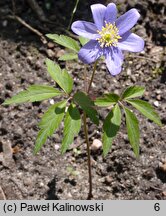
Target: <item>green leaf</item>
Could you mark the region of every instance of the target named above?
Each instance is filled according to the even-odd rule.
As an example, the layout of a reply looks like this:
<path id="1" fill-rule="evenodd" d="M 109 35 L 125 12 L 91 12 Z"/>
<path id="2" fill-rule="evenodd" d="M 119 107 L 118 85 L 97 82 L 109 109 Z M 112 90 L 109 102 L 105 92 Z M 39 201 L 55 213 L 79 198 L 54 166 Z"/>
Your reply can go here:
<path id="1" fill-rule="evenodd" d="M 99 120 L 97 111 L 92 107 L 94 107 L 94 103 L 90 98 L 89 96 L 82 92 L 78 92 L 73 96 L 75 97 L 73 97 L 75 101 L 85 112 L 91 120 L 94 123 L 98 125 L 99 124 Z"/>
<path id="2" fill-rule="evenodd" d="M 78 42 L 70 37 L 64 35 L 52 34 L 47 34 L 46 36 L 50 39 L 51 39 L 56 43 L 67 48 L 72 50 L 76 52 L 78 52 L 80 50 L 80 46 L 79 46 Z"/>
<path id="3" fill-rule="evenodd" d="M 47 130 L 40 130 L 37 136 L 37 137 L 34 150 L 34 154 L 37 154 L 41 148 L 45 143 L 46 142 L 48 137 Z"/>
<path id="4" fill-rule="evenodd" d="M 84 46 L 88 41 L 89 43 L 89 39 L 87 38 L 85 38 L 81 36 L 79 36 L 79 40 L 82 46 Z"/>
<path id="5" fill-rule="evenodd" d="M 7 105 L 17 103 L 31 102 L 40 101 L 57 96 L 59 96 L 63 94 L 63 92 L 59 91 L 59 90 L 49 86 L 39 85 L 32 85 L 27 88 L 27 90 L 19 92 L 19 93 L 11 98 L 6 100 L 3 104 L 3 105 Z"/>
<path id="6" fill-rule="evenodd" d="M 145 90 L 145 88 L 140 86 L 132 86 L 128 88 L 127 88 L 122 95 L 122 99 L 126 99 L 133 98 L 137 97 L 142 96 Z"/>
<path id="7" fill-rule="evenodd" d="M 162 126 L 161 120 L 160 119 L 158 115 L 155 111 L 151 104 L 150 104 L 147 102 L 142 100 L 136 99 L 133 99 L 129 100 L 125 100 L 138 110 L 146 117 L 154 122 L 160 126 Z"/>
<path id="8" fill-rule="evenodd" d="M 78 59 L 78 55 L 74 53 L 67 53 L 63 55 L 58 59 L 64 61 L 65 61 Z"/>
<path id="9" fill-rule="evenodd" d="M 115 105 L 115 106 L 107 116 L 105 120 L 104 119 L 103 130 L 103 135 L 102 139 L 103 143 L 103 153 L 104 157 L 106 156 L 111 148 L 113 140 L 119 130 L 121 122 L 121 111 L 118 104 Z"/>
<path id="10" fill-rule="evenodd" d="M 125 114 L 126 120 L 127 131 L 129 140 L 134 152 L 137 158 L 139 155 L 139 140 L 140 136 L 139 127 L 139 123 L 137 118 L 134 113 L 129 110 L 128 108 L 124 107 Z"/>
<path id="11" fill-rule="evenodd" d="M 61 70 L 62 69 L 58 66 L 60 65 L 54 64 L 54 62 L 48 59 L 46 59 L 46 61 L 47 69 L 50 75 L 55 82 L 57 82 L 57 83 L 65 92 L 69 94 L 72 90 L 73 86 L 73 80 L 66 70 L 65 69 Z"/>
<path id="12" fill-rule="evenodd" d="M 80 115 L 79 111 L 75 105 L 71 104 L 68 109 L 65 117 L 64 126 L 64 135 L 61 147 L 61 152 L 62 154 L 65 153 L 69 146 L 73 141 L 75 136 L 79 133 L 81 126 L 81 122 Z"/>
<path id="13" fill-rule="evenodd" d="M 95 105 L 102 107 L 108 107 L 116 103 L 117 103 L 120 98 L 117 94 L 108 94 L 104 95 L 104 97 L 100 97 L 95 100 Z"/>
<path id="14" fill-rule="evenodd" d="M 58 103 L 51 106 L 50 107 L 45 113 L 42 118 L 39 124 L 40 130 L 38 134 L 37 139 L 35 145 L 34 153 L 36 154 L 41 148 L 46 141 L 48 137 L 52 135 L 57 128 L 58 128 L 60 124 L 63 119 L 65 111 L 65 107 L 67 103 L 67 101 L 62 101 Z"/>

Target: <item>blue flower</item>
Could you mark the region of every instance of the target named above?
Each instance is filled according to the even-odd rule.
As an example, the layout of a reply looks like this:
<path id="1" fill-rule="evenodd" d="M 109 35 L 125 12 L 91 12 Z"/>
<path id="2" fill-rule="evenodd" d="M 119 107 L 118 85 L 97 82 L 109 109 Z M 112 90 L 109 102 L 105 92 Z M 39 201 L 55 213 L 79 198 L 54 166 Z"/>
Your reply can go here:
<path id="1" fill-rule="evenodd" d="M 118 18 L 117 17 L 117 9 L 115 3 L 111 3 L 107 5 L 107 7 L 101 4 L 97 4 L 91 5 L 91 9 L 93 17 L 94 23 L 83 21 L 77 21 L 72 24 L 72 31 L 78 35 L 82 36 L 91 40 L 81 48 L 78 54 L 80 60 L 86 64 L 90 64 L 95 61 L 102 56 L 104 56 L 106 60 L 106 64 L 110 73 L 113 75 L 118 75 L 121 71 L 121 67 L 124 59 L 122 51 L 125 50 L 133 52 L 141 52 L 144 48 L 144 40 L 135 34 L 130 31 L 132 27 L 136 24 L 140 16 L 140 15 L 136 9 L 132 9 L 127 12 Z"/>

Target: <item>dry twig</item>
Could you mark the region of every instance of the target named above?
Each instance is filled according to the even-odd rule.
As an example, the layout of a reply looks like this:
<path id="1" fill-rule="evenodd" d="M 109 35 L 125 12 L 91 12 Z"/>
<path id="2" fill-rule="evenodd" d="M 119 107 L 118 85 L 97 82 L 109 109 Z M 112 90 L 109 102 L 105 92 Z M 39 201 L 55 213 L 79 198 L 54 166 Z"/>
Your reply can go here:
<path id="1" fill-rule="evenodd" d="M 29 5 L 36 14 L 38 16 L 39 20 L 46 22 L 48 21 L 47 18 L 46 18 L 44 13 L 42 9 L 38 4 L 36 1 L 37 0 L 27 0 L 27 1 Z"/>
<path id="2" fill-rule="evenodd" d="M 31 26 L 23 20 L 23 19 L 16 15 L 11 15 L 7 17 L 15 20 L 16 20 L 31 31 L 40 37 L 40 38 L 44 45 L 45 44 L 47 43 L 47 41 L 43 34 L 39 31 Z"/>
<path id="3" fill-rule="evenodd" d="M 16 5 L 15 0 L 12 0 L 12 11 L 13 9 L 12 14 L 14 15 L 9 15 L 8 18 L 13 19 L 17 21 L 27 28 L 34 33 L 40 37 L 41 41 L 42 41 L 44 45 L 45 43 L 46 45 L 47 41 L 43 34 L 38 30 L 31 26 L 27 23 L 20 17 L 16 15 Z M 37 4 L 35 0 L 27 0 L 32 9 L 36 12 L 40 20 L 45 21 L 46 21 L 46 19 L 44 13 L 38 4 Z"/>
<path id="4" fill-rule="evenodd" d="M 6 197 L 0 185 L 0 200 L 6 200 Z"/>

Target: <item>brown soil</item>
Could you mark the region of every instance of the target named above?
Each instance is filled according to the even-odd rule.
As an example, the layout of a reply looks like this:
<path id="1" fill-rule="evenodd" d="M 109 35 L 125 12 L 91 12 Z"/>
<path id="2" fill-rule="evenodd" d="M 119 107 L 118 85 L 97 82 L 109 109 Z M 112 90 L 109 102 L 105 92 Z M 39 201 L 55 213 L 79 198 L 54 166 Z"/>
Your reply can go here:
<path id="1" fill-rule="evenodd" d="M 93 189 L 94 199 L 166 199 L 166 171 L 163 167 L 166 163 L 166 135 L 165 131 L 166 127 L 166 82 L 165 61 L 166 59 L 164 34 L 165 36 L 164 21 L 165 12 L 164 1 L 160 0 L 134 1 L 119 0 L 119 12 L 123 13 L 132 7 L 136 7 L 140 12 L 142 16 L 134 31 L 145 39 L 146 43 L 145 51 L 140 54 L 126 54 L 126 59 L 124 63 L 122 73 L 115 77 L 110 76 L 103 62 L 99 63 L 91 94 L 100 95 L 104 92 L 119 92 L 127 86 L 136 84 L 141 85 L 146 87 L 146 92 L 143 99 L 155 105 L 164 126 L 160 128 L 137 113 L 140 123 L 141 138 L 140 143 L 141 152 L 138 161 L 134 156 L 129 144 L 126 134 L 125 125 L 123 124 L 110 152 L 104 160 L 101 150 L 92 153 L 93 183 Z M 81 152 L 78 154 L 71 150 L 61 157 L 59 150 L 54 149 L 61 143 L 63 126 L 47 142 L 39 153 L 34 156 L 33 151 L 35 140 L 38 130 L 37 125 L 42 114 L 46 110 L 50 103 L 50 101 L 39 103 L 29 103 L 21 105 L 4 107 L 0 105 L 0 156 L 2 153 L 2 146 L 9 143 L 15 151 L 13 155 L 13 166 L 6 166 L 0 161 L 0 185 L 7 199 L 86 199 L 88 187 L 87 158 L 85 144 L 80 147 Z M 21 90 L 32 84 L 53 84 L 53 83 L 46 71 L 44 60 L 47 57 L 57 60 L 59 55 L 63 52 L 63 48 L 56 45 L 55 47 L 43 45 L 37 36 L 21 25 L 8 17 L 12 8 L 11 1 L 0 1 L 0 104 L 7 98 L 15 94 Z M 55 25 L 39 21 L 36 16 L 26 4 L 26 1 L 18 1 L 16 3 L 17 14 L 28 23 L 39 30 L 44 33 L 64 33 L 63 30 L 67 26 L 70 15 L 70 10 L 65 6 L 66 2 L 49 0 L 40 2 L 43 9 L 48 18 L 51 22 L 55 22 Z M 74 78 L 75 82 L 75 91 L 84 87 L 82 82 L 84 66 L 71 61 L 67 63 L 59 62 L 63 68 L 65 65 Z M 87 20 L 91 19 L 88 6 L 92 3 L 101 2 L 106 3 L 106 1 L 82 1 L 79 6 L 75 18 Z M 94 135 L 91 138 L 91 142 L 96 138 L 101 140 L 101 124 L 99 128 L 93 125 L 89 124 L 89 133 Z M 82 130 L 79 137 L 74 140 L 73 148 L 84 141 L 84 134 Z M 108 110 L 102 109 L 100 113 L 101 121 L 107 115 Z M 51 6 L 48 11 L 45 4 L 50 2 Z M 77 171 L 75 176 L 71 170 Z M 92 68 L 88 67 L 89 75 Z M 71 10 L 74 5 L 70 5 Z"/>

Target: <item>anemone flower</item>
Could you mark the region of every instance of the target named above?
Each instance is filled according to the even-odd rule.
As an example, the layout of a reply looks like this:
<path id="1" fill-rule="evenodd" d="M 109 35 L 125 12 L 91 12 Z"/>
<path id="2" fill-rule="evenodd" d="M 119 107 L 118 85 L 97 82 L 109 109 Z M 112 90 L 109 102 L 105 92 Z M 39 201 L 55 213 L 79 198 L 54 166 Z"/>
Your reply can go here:
<path id="1" fill-rule="evenodd" d="M 124 57 L 122 53 L 124 50 L 134 52 L 141 52 L 144 48 L 144 40 L 137 35 L 131 32 L 131 28 L 135 25 L 138 20 L 140 15 L 136 9 L 131 9 L 117 19 L 117 9 L 115 3 L 111 3 L 107 5 L 107 7 L 101 4 L 97 4 L 91 5 L 91 9 L 93 17 L 94 23 L 90 22 L 82 21 L 77 21 L 73 23 L 71 27 L 73 32 L 80 36 L 90 39 L 90 41 L 83 46 L 80 50 L 78 54 L 80 60 L 86 64 L 90 64 L 95 61 L 102 56 L 104 56 L 109 71 L 112 75 L 116 75 L 120 73 Z"/>

